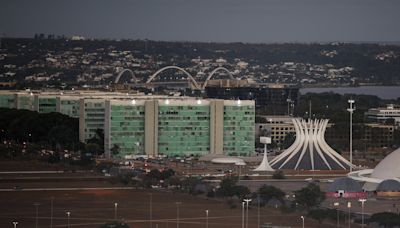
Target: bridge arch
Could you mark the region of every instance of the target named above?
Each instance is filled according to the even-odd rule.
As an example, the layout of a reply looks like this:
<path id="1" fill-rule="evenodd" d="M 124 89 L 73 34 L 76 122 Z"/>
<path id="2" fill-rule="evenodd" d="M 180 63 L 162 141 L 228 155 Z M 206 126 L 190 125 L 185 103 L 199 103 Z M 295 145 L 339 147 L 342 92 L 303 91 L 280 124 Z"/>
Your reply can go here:
<path id="1" fill-rule="evenodd" d="M 119 72 L 119 73 L 114 81 L 114 82 L 116 85 L 119 81 L 121 77 L 125 72 L 129 72 L 131 77 L 133 78 L 136 83 L 138 81 L 134 74 L 132 70 L 128 69 L 123 69 L 123 70 Z"/>
<path id="2" fill-rule="evenodd" d="M 230 71 L 224 67 L 219 67 L 215 69 L 208 75 L 208 76 L 201 88 L 203 91 L 207 85 L 208 82 L 217 71 L 222 71 L 220 70 L 227 72 L 230 78 L 230 79 L 235 80 L 235 79 Z"/>
<path id="3" fill-rule="evenodd" d="M 189 73 L 184 69 L 180 67 L 174 66 L 167 66 L 162 68 L 157 71 L 152 75 L 150 77 L 146 82 L 146 83 L 150 83 L 157 75 L 166 70 L 171 69 L 175 69 L 182 72 L 187 75 L 187 76 L 191 81 L 195 87 L 195 88 L 199 89 L 201 88 L 194 78 L 193 78 L 191 74 Z"/>

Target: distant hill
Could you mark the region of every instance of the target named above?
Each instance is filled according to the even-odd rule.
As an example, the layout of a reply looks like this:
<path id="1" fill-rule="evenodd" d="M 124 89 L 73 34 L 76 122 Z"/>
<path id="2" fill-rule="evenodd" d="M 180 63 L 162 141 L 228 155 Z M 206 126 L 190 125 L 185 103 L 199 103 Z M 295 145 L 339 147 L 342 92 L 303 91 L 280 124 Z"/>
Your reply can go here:
<path id="1" fill-rule="evenodd" d="M 369 84 L 391 85 L 400 84 L 400 47 L 397 42 L 387 44 L 365 43 L 358 44 L 354 43 L 305 44 L 295 43 L 269 44 L 221 43 L 177 42 L 168 42 L 144 40 L 79 40 L 75 41 L 63 38 L 54 38 L 46 39 L 43 37 L 35 39 L 17 38 L 2 38 L 0 53 L 0 82 L 16 81 L 22 83 L 41 85 L 66 83 L 71 84 L 106 84 L 112 81 L 118 71 L 123 68 L 132 69 L 137 77 L 145 79 L 152 73 L 164 66 L 173 65 L 184 67 L 194 76 L 200 78 L 205 76 L 198 72 L 208 72 L 217 66 L 222 65 L 234 72 L 236 77 L 251 79 L 261 82 L 280 83 L 293 83 L 301 86 L 318 85 L 346 85 Z"/>

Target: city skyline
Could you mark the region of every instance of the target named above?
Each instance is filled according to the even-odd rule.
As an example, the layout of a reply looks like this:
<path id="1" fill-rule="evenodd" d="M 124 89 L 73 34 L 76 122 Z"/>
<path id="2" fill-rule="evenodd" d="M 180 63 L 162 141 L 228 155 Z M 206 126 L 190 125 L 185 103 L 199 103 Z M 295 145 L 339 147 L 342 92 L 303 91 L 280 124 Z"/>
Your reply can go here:
<path id="1" fill-rule="evenodd" d="M 394 0 L 382 1 L 373 0 L 329 1 L 306 0 L 298 1 L 291 0 L 245 1 L 241 0 L 197 1 L 172 0 L 167 2 L 159 0 L 143 1 L 109 1 L 103 0 L 82 2 L 78 1 L 57 1 L 43 0 L 31 2 L 23 0 L 15 1 L 1 1 L 0 6 L 0 36 L 17 37 L 31 37 L 38 33 L 72 36 L 78 35 L 90 38 L 129 39 L 144 39 L 174 41 L 231 42 L 265 43 L 300 42 L 393 42 L 400 41 L 400 31 L 395 29 L 400 17 L 398 13 L 400 9 L 400 3 Z"/>

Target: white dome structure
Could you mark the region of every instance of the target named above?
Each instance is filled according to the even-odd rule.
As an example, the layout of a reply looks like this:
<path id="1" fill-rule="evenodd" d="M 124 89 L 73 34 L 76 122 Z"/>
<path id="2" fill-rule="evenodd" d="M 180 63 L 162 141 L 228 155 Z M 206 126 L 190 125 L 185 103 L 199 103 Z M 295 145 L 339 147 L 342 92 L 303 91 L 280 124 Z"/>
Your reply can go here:
<path id="1" fill-rule="evenodd" d="M 400 182 L 400 165 L 399 167 L 400 159 L 400 147 L 391 153 L 387 156 L 373 169 L 366 169 L 353 172 L 349 173 L 347 176 L 355 180 L 365 182 L 363 189 L 369 191 L 375 191 L 380 183 L 388 179 L 392 179 Z"/>
<path id="2" fill-rule="evenodd" d="M 400 164 L 399 166 L 400 160 L 400 148 L 398 148 L 383 159 L 375 168 L 371 175 L 371 178 L 384 179 L 396 179 L 400 177 Z"/>

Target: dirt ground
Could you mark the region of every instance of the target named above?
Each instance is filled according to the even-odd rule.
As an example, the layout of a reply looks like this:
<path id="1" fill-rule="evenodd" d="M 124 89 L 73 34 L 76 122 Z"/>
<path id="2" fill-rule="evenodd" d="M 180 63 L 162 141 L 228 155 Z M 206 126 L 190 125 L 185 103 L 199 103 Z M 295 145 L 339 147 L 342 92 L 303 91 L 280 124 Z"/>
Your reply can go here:
<path id="1" fill-rule="evenodd" d="M 51 200 L 53 196 L 53 227 L 66 227 L 68 222 L 66 211 L 70 213 L 70 227 L 98 227 L 105 222 L 114 220 L 115 212 L 115 207 L 114 203 L 118 203 L 117 210 L 117 219 L 124 221 L 132 228 L 152 227 L 157 228 L 177 227 L 178 220 L 180 228 L 189 228 L 206 227 L 206 210 L 209 210 L 208 227 L 221 227 L 238 228 L 242 227 L 242 209 L 241 205 L 234 209 L 230 209 L 226 202 L 222 202 L 190 196 L 186 194 L 140 190 L 89 190 L 87 191 L 16 191 L 0 193 L 0 227 L 12 227 L 12 221 L 19 221 L 18 227 L 35 227 L 36 215 L 36 208 L 35 203 L 39 203 L 38 210 L 38 227 L 50 227 L 51 221 Z M 260 208 L 260 224 L 269 223 L 294 227 L 301 227 L 301 214 L 282 214 L 279 210 L 272 208 Z M 249 227 L 256 228 L 258 221 L 258 207 L 254 205 L 249 208 Z M 319 224 L 306 217 L 305 222 L 306 227 L 331 227 L 326 224 Z M 150 224 L 150 197 L 152 202 L 152 224 Z M 179 206 L 179 221 L 177 218 Z"/>

